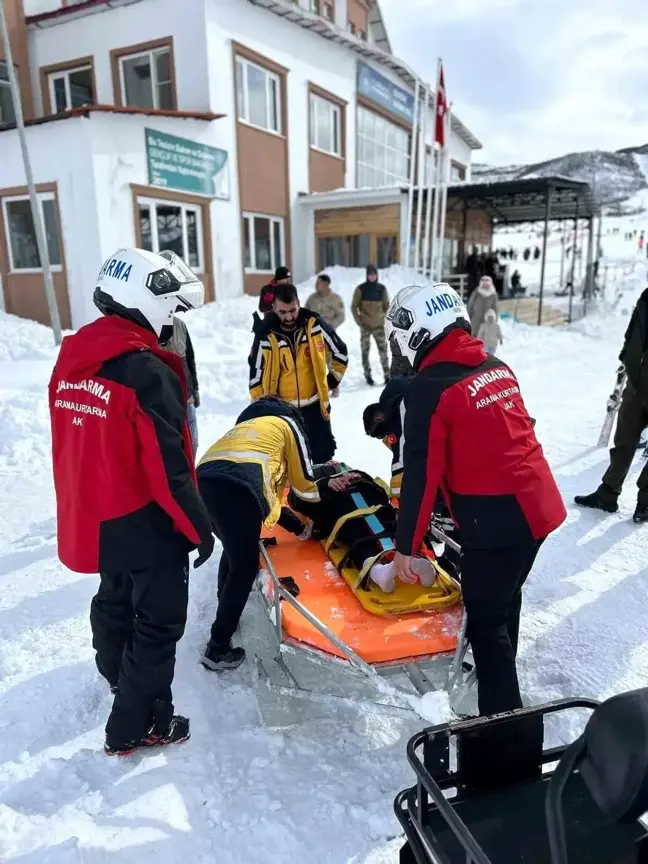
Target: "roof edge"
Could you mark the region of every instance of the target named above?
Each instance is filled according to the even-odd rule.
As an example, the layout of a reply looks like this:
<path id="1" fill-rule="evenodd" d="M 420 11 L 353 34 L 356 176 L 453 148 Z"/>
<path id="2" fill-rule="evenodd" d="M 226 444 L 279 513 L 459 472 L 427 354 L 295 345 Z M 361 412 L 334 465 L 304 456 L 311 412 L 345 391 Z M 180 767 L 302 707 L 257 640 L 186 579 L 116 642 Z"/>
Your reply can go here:
<path id="1" fill-rule="evenodd" d="M 208 112 L 188 111 L 170 111 L 158 109 L 146 109 L 122 106 L 100 105 L 89 105 L 75 108 L 70 110 L 25 121 L 25 127 L 42 125 L 52 122 L 78 117 L 89 117 L 93 114 L 100 113 L 159 117 L 183 119 L 193 119 L 208 122 L 223 118 L 227 115 Z M 0 132 L 10 131 L 16 128 L 16 124 L 8 124 L 0 128 Z"/>

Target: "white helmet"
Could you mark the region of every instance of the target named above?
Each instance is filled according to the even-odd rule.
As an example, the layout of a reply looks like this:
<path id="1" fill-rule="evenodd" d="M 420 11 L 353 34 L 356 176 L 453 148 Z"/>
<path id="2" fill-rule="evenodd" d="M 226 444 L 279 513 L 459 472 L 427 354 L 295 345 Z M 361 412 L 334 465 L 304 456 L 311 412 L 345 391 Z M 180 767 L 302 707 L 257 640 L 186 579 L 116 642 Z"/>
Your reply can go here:
<path id="1" fill-rule="evenodd" d="M 470 319 L 465 305 L 454 289 L 445 283 L 408 286 L 400 290 L 389 306 L 386 318 L 386 334 L 391 344 L 396 344 L 402 354 L 413 366 L 422 348 L 428 348 L 450 329 L 458 325 L 470 331 Z"/>
<path id="2" fill-rule="evenodd" d="M 113 314 L 130 319 L 143 326 L 153 330 L 159 338 L 163 327 L 171 324 L 174 312 L 198 308 L 204 304 L 204 286 L 194 272 L 175 253 L 166 250 L 158 254 L 137 248 L 122 248 L 107 259 L 99 273 L 93 299 L 95 304 L 103 314 Z"/>

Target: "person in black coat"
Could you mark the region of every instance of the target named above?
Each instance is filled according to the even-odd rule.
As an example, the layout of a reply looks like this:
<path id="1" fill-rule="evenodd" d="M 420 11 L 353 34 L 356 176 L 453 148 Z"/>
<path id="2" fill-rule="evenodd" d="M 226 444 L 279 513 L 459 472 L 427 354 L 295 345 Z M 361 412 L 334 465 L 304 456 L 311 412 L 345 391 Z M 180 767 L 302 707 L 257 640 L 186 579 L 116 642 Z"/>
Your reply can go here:
<path id="1" fill-rule="evenodd" d="M 627 373 L 627 380 L 622 394 L 613 446 L 610 452 L 610 463 L 597 490 L 591 494 L 575 496 L 575 501 L 578 505 L 615 513 L 618 509 L 618 498 L 640 442 L 643 431 L 648 427 L 648 288 L 639 298 L 632 315 L 625 335 L 624 344 L 619 358 Z M 648 460 L 637 479 L 638 497 L 633 519 L 637 523 L 648 522 Z"/>

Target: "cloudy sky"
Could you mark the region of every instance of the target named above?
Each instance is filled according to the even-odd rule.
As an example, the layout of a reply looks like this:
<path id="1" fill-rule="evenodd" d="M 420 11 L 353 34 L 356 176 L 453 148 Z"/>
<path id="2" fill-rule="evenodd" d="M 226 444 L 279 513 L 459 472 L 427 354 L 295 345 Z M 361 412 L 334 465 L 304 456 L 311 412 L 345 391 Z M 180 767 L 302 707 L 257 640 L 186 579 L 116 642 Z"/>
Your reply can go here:
<path id="1" fill-rule="evenodd" d="M 445 0 L 380 0 L 394 53 L 434 85 L 438 55 L 444 62 L 447 94 L 459 116 L 483 144 L 485 149 L 475 154 L 475 161 L 499 164 L 536 161 L 583 149 L 615 149 L 648 143 L 648 17 L 646 0 Z"/>

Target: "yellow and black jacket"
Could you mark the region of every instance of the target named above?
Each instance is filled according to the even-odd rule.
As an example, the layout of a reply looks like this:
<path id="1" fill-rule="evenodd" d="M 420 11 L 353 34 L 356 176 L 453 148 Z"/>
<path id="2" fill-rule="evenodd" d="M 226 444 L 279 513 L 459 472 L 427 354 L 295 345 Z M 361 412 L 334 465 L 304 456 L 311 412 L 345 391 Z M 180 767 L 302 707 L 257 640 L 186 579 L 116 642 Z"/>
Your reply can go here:
<path id="1" fill-rule="evenodd" d="M 278 396 L 294 406 L 301 408 L 319 402 L 323 418 L 329 419 L 329 392 L 338 386 L 346 371 L 348 360 L 347 347 L 334 330 L 317 314 L 301 308 L 296 330 L 289 333 L 282 331 L 278 317 L 273 312 L 264 320 L 256 333 L 249 359 L 250 373 L 249 387 L 251 398 L 255 400 L 263 396 Z"/>
<path id="2" fill-rule="evenodd" d="M 199 482 L 209 478 L 226 479 L 247 487 L 258 501 L 266 527 L 270 530 L 275 526 L 280 514 L 284 489 L 287 485 L 301 498 L 309 502 L 318 502 L 320 498 L 307 445 L 302 432 L 297 423 L 290 417 L 268 415 L 240 422 L 209 448 L 198 465 L 197 472 Z"/>

